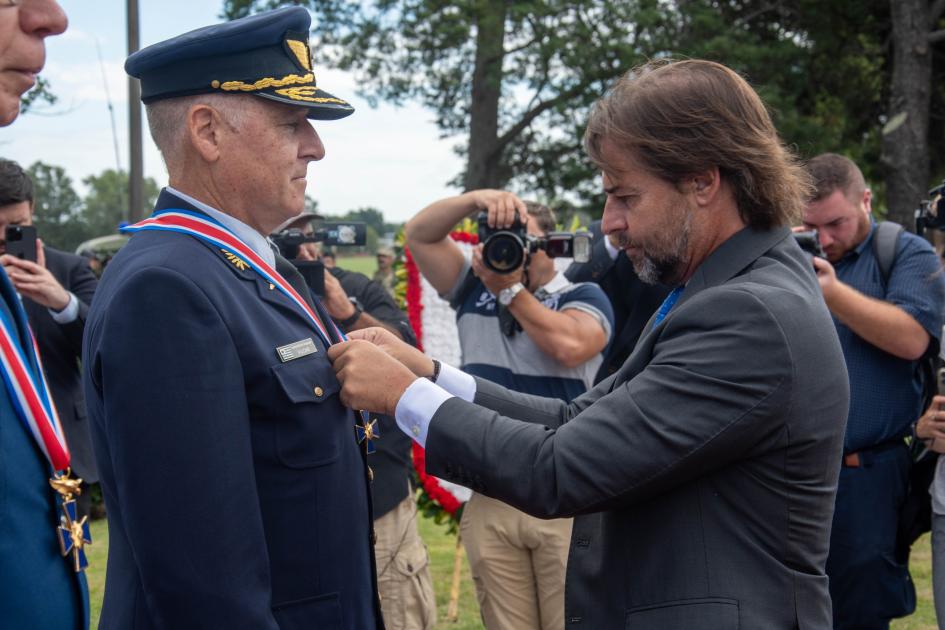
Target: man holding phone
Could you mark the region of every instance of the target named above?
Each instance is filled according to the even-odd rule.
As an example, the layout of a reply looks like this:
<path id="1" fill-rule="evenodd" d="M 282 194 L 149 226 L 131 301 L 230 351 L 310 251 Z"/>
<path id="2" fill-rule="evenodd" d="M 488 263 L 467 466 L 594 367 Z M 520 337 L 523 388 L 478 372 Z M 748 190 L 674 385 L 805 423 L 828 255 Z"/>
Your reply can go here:
<path id="1" fill-rule="evenodd" d="M 37 238 L 32 222 L 34 206 L 33 186 L 30 176 L 15 162 L 0 158 L 0 262 L 21 298 L 42 358 L 45 375 L 70 448 L 72 469 L 86 484 L 97 482 L 98 476 L 86 416 L 79 366 L 86 314 L 98 281 L 84 258 L 46 246 Z M 76 501 L 80 519 L 89 513 L 90 501 L 88 492 L 84 492 Z"/>

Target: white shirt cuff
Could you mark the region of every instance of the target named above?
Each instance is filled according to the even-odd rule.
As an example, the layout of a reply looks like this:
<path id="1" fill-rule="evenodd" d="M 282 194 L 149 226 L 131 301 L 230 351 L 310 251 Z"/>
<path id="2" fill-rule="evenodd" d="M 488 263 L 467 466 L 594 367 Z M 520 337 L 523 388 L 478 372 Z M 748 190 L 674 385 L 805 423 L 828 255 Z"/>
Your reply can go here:
<path id="1" fill-rule="evenodd" d="M 425 447 L 430 422 L 441 405 L 447 400 L 453 396 L 443 389 L 426 378 L 417 378 L 405 391 L 398 402 L 395 409 L 395 419 L 399 428 L 421 446 Z"/>
<path id="2" fill-rule="evenodd" d="M 52 309 L 48 309 L 49 312 L 54 321 L 60 324 L 69 324 L 76 320 L 78 316 L 79 306 L 78 299 L 73 293 L 69 292 L 70 300 L 64 309 L 58 312 L 57 312 Z"/>
<path id="3" fill-rule="evenodd" d="M 437 385 L 451 394 L 468 402 L 473 402 L 476 392 L 476 383 L 474 377 L 456 368 L 441 362 L 441 369 L 436 381 Z"/>

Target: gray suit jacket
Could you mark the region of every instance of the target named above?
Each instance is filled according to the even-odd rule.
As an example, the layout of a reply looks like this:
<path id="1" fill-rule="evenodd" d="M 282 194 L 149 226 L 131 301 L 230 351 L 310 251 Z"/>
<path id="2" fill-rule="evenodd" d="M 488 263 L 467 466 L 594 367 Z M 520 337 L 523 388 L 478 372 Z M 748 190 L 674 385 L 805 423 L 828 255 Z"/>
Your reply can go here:
<path id="1" fill-rule="evenodd" d="M 428 472 L 496 498 L 539 517 L 576 516 L 567 573 L 566 620 L 567 628 L 632 630 L 830 628 L 831 608 L 824 571 L 849 395 L 844 359 L 810 262 L 784 228 L 765 233 L 744 229 L 713 252 L 694 274 L 673 310 L 659 326 L 648 326 L 631 356 L 618 372 L 570 404 L 511 392 L 478 378 L 475 405 L 453 397 L 440 407 L 430 426 L 426 447 Z"/>

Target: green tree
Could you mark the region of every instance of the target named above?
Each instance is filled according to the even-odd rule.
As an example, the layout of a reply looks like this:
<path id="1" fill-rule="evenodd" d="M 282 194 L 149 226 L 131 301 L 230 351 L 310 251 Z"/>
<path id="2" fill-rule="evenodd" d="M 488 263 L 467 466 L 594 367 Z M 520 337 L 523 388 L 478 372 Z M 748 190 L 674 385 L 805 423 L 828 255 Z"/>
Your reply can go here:
<path id="1" fill-rule="evenodd" d="M 27 172 L 32 180 L 34 188 L 34 221 L 39 237 L 50 246 L 70 252 L 81 242 L 87 238 L 88 233 L 81 216 L 82 203 L 74 188 L 71 180 L 62 167 L 46 164 L 38 160 L 28 168 Z"/>
<path id="2" fill-rule="evenodd" d="M 369 102 L 416 100 L 435 112 L 437 125 L 445 136 L 466 136 L 456 150 L 466 158 L 466 167 L 456 180 L 465 188 L 514 186 L 554 203 L 568 199 L 576 209 L 599 214 L 601 201 L 596 174 L 581 151 L 580 141 L 590 105 L 618 75 L 647 59 L 670 56 L 715 59 L 743 73 L 768 102 L 781 134 L 804 158 L 827 150 L 845 153 L 860 164 L 882 201 L 885 181 L 910 172 L 910 161 L 930 162 L 933 176 L 945 170 L 945 154 L 922 157 L 922 149 L 894 159 L 890 149 L 918 143 L 889 140 L 884 152 L 882 130 L 901 111 L 900 103 L 911 88 L 893 85 L 893 50 L 903 49 L 931 61 L 931 118 L 925 136 L 939 145 L 945 121 L 945 67 L 940 51 L 928 46 L 945 38 L 942 28 L 943 0 L 786 0 L 751 2 L 732 0 L 383 0 L 362 3 L 345 0 L 295 0 L 313 11 L 317 61 L 353 72 Z M 224 0 L 224 14 L 232 18 L 282 3 L 278 0 Z M 919 6 L 906 17 L 912 27 L 895 29 L 890 6 L 907 4 Z M 921 86 L 912 102 L 926 103 Z M 903 196 L 915 196 L 915 184 Z"/>
<path id="3" fill-rule="evenodd" d="M 128 176 L 127 172 L 108 169 L 99 174 L 86 177 L 83 182 L 89 189 L 84 201 L 83 218 L 92 237 L 116 233 L 121 222 L 127 221 L 127 204 Z M 158 184 L 151 178 L 145 178 L 143 188 L 143 206 L 140 211 L 142 216 L 149 216 L 159 192 Z"/>
<path id="4" fill-rule="evenodd" d="M 344 220 L 357 221 L 362 222 L 373 228 L 376 234 L 383 234 L 387 229 L 383 214 L 380 210 L 370 207 L 364 207 L 347 212 L 344 216 Z"/>
<path id="5" fill-rule="evenodd" d="M 662 17 L 660 0 L 542 0 L 520 1 L 496 0 L 377 0 L 369 4 L 341 0 L 306 0 L 299 2 L 315 12 L 315 36 L 319 61 L 354 72 L 369 101 L 416 99 L 435 112 L 437 124 L 445 135 L 466 135 L 467 141 L 457 149 L 466 157 L 466 169 L 459 177 L 464 188 L 503 187 L 511 180 L 533 173 L 535 151 L 543 151 L 542 167 L 558 161 L 553 153 L 574 155 L 579 148 L 581 113 L 615 76 L 627 69 L 630 59 L 642 59 L 649 51 L 666 49 L 669 21 Z M 231 18 L 280 4 L 277 0 L 224 0 L 224 13 Z M 566 190 L 571 182 L 552 177 L 539 180 L 553 191 Z M 578 179 L 587 179 L 590 171 L 584 164 Z"/>
<path id="6" fill-rule="evenodd" d="M 52 106 L 58 102 L 58 97 L 51 91 L 49 82 L 43 77 L 39 76 L 36 80 L 35 86 L 23 95 L 21 101 L 21 113 L 27 113 L 39 103 L 45 103 Z"/>

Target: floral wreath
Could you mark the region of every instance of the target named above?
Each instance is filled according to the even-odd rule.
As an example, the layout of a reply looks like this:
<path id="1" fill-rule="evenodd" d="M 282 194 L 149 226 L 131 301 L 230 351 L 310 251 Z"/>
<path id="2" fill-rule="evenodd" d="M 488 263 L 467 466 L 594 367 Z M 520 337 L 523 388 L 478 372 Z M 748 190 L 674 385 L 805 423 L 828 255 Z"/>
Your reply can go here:
<path id="1" fill-rule="evenodd" d="M 459 487 L 426 473 L 425 464 L 425 450 L 413 441 L 412 450 L 416 486 L 419 490 L 417 501 L 418 511 L 438 524 L 447 524 L 449 533 L 457 532 L 465 501 L 468 497 L 455 490 Z M 422 314 L 424 309 L 422 279 L 418 268 L 409 250 L 405 247 L 403 231 L 397 235 L 396 244 L 403 252 L 403 257 L 397 257 L 394 267 L 395 278 L 394 293 L 399 306 L 407 312 L 408 319 L 417 339 L 417 348 L 424 351 L 424 335 Z M 467 219 L 449 235 L 454 241 L 474 245 L 478 243 L 478 238 L 475 221 Z"/>

